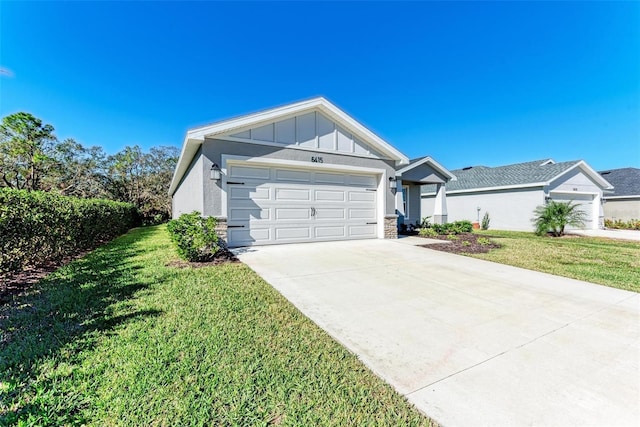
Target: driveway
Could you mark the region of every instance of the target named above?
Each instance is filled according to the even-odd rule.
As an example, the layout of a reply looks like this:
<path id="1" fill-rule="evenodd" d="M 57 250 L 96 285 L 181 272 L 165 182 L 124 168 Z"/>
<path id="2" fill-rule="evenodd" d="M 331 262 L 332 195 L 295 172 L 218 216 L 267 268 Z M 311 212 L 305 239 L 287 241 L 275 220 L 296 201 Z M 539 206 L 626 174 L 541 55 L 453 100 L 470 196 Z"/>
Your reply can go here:
<path id="1" fill-rule="evenodd" d="M 640 294 L 412 246 L 409 240 L 369 240 L 269 246 L 240 250 L 240 258 L 310 318 L 359 357 L 373 371 L 392 385 L 425 413 L 445 426 L 592 425 L 640 425 Z"/>

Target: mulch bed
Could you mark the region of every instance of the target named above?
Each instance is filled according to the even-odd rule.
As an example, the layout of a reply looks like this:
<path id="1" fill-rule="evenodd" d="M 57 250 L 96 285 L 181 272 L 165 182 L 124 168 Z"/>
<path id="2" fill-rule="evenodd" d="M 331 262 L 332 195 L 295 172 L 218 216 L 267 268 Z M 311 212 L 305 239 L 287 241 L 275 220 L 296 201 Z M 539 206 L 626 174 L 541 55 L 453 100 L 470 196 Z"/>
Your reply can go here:
<path id="1" fill-rule="evenodd" d="M 486 253 L 493 249 L 501 247 L 502 246 L 489 239 L 490 243 L 488 244 L 482 244 L 478 242 L 478 239 L 487 239 L 487 236 L 481 236 L 471 233 L 462 233 L 457 235 L 456 234 L 457 239 L 451 240 L 447 235 L 441 235 L 433 238 L 436 239 L 445 241 L 448 243 L 437 243 L 421 245 L 422 247 L 447 252 L 459 254 Z"/>
<path id="2" fill-rule="evenodd" d="M 200 268 L 218 265 L 230 262 L 234 263 L 236 262 L 240 262 L 238 258 L 229 249 L 223 248 L 216 253 L 213 260 L 205 262 L 191 262 L 179 259 L 173 260 L 166 264 L 168 267 L 181 268 L 185 268 L 189 267 L 196 268 Z"/>

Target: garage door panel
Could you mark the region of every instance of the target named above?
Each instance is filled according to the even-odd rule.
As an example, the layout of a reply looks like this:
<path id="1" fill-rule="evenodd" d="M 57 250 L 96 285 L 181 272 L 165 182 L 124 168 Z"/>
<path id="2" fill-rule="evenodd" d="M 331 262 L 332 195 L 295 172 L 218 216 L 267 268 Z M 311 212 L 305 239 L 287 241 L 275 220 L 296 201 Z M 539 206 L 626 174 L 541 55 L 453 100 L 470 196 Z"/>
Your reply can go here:
<path id="1" fill-rule="evenodd" d="M 350 236 L 359 237 L 364 237 L 368 236 L 375 235 L 375 225 L 373 224 L 371 225 L 352 225 L 348 226 Z"/>
<path id="2" fill-rule="evenodd" d="M 333 239 L 338 238 L 346 238 L 346 226 L 318 226 L 314 228 L 315 233 L 315 237 L 320 239 L 333 238 Z"/>
<path id="3" fill-rule="evenodd" d="M 278 240 L 308 240 L 311 236 L 310 228 L 305 226 L 304 227 L 276 227 L 275 230 L 276 233 L 275 238 Z"/>
<path id="4" fill-rule="evenodd" d="M 266 220 L 270 220 L 270 211 L 267 209 L 247 207 L 234 207 L 229 209 L 228 221 L 247 221 L 253 219 Z"/>
<path id="5" fill-rule="evenodd" d="M 315 182 L 319 184 L 341 184 L 339 185 L 345 184 L 346 176 L 342 174 L 338 174 L 324 173 L 317 172 L 315 176 Z"/>
<path id="6" fill-rule="evenodd" d="M 376 192 L 371 191 L 371 192 L 367 191 L 365 192 L 353 191 L 349 191 L 349 201 L 352 202 L 374 202 L 376 198 Z"/>
<path id="7" fill-rule="evenodd" d="M 269 187 L 264 187 L 236 186 L 229 186 L 229 198 L 232 200 L 266 200 L 270 199 L 271 192 Z"/>
<path id="8" fill-rule="evenodd" d="M 283 181 L 304 182 L 308 183 L 311 182 L 311 173 L 306 171 L 291 170 L 279 169 L 275 169 L 275 177 L 276 181 Z"/>
<path id="9" fill-rule="evenodd" d="M 275 218 L 277 221 L 303 220 L 311 220 L 311 208 L 303 207 L 301 208 L 275 208 Z"/>
<path id="10" fill-rule="evenodd" d="M 345 190 L 315 190 L 314 195 L 314 200 L 321 202 L 345 202 Z"/>
<path id="11" fill-rule="evenodd" d="M 578 205 L 577 209 L 584 212 L 584 227 L 576 227 L 568 225 L 566 226 L 566 230 L 587 228 L 588 229 L 592 228 L 593 220 L 593 196 L 588 194 L 552 194 L 552 199 L 557 202 L 564 202 L 562 203 L 570 202 L 574 205 Z"/>
<path id="12" fill-rule="evenodd" d="M 351 185 L 357 186 L 361 186 L 376 187 L 376 178 L 372 176 L 356 175 L 348 175 L 346 184 Z"/>
<path id="13" fill-rule="evenodd" d="M 316 208 L 316 212 L 315 216 L 317 220 L 331 219 L 335 220 L 337 219 L 344 220 L 346 217 L 345 208 L 335 208 L 319 207 L 321 208 Z"/>
<path id="14" fill-rule="evenodd" d="M 270 179 L 270 169 L 263 167 L 236 166 L 235 166 L 231 166 L 229 169 L 229 176 L 233 178 L 240 178 L 255 179 L 266 180 Z"/>
<path id="15" fill-rule="evenodd" d="M 375 220 L 376 214 L 375 210 L 371 209 L 355 209 L 351 208 L 350 210 L 349 208 L 348 218 L 351 219 Z"/>
<path id="16" fill-rule="evenodd" d="M 276 188 L 275 193 L 275 201 L 311 201 L 311 191 L 308 189 L 282 188 Z"/>
<path id="17" fill-rule="evenodd" d="M 271 240 L 270 229 L 266 228 L 246 229 L 248 228 L 234 229 L 228 229 L 227 233 L 229 241 L 237 245 L 242 245 L 263 244 L 267 243 Z"/>

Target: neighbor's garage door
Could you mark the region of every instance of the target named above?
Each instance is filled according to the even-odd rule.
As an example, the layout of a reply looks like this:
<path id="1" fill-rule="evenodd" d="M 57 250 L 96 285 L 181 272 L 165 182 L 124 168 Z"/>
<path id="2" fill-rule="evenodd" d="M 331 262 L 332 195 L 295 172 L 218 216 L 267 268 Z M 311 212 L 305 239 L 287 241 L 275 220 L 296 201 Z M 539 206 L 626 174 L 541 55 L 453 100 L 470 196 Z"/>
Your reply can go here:
<path id="1" fill-rule="evenodd" d="M 594 195 L 589 194 L 553 193 L 551 195 L 553 200 L 559 202 L 571 202 L 575 205 L 578 205 L 578 209 L 584 212 L 584 227 L 567 226 L 566 230 L 583 228 L 586 229 L 591 229 L 593 224 L 593 203 Z"/>
<path id="2" fill-rule="evenodd" d="M 227 171 L 228 222 L 228 241 L 230 246 L 239 246 L 318 241 L 377 238 L 376 212 L 377 180 L 375 176 L 333 172 L 323 172 L 241 164 L 231 164 Z"/>

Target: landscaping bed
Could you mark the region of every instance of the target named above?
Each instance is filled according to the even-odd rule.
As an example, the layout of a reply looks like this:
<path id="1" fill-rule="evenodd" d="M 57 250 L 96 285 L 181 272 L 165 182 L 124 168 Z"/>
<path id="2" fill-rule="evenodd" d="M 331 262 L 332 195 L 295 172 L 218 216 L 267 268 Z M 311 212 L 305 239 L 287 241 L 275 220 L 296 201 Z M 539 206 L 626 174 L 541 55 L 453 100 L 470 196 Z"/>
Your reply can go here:
<path id="1" fill-rule="evenodd" d="M 493 249 L 499 248 L 500 245 L 486 237 L 471 233 L 459 233 L 461 234 L 439 235 L 430 238 L 435 239 L 442 240 L 444 243 L 434 243 L 422 245 L 422 246 L 430 249 L 459 254 L 465 254 L 486 253 Z"/>

